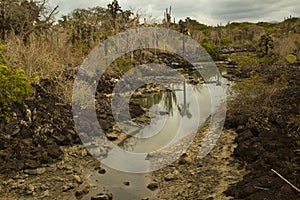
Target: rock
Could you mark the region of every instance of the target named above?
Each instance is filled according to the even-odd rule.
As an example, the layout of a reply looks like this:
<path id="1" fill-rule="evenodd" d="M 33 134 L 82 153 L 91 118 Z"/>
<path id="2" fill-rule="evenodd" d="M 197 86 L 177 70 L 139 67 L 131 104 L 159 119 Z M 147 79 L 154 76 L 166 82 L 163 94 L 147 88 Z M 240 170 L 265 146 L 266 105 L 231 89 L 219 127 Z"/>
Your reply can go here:
<path id="1" fill-rule="evenodd" d="M 48 155 L 54 159 L 55 159 L 59 158 L 62 154 L 63 153 L 60 149 L 58 145 L 54 143 L 51 143 L 53 144 L 47 146 L 47 149 Z"/>
<path id="2" fill-rule="evenodd" d="M 187 157 L 183 158 L 180 158 L 179 160 L 179 164 L 182 165 L 187 164 L 191 164 L 193 162 L 191 158 Z"/>
<path id="3" fill-rule="evenodd" d="M 77 183 L 81 184 L 83 182 L 80 176 L 76 175 L 74 175 L 74 179 L 78 182 Z"/>
<path id="4" fill-rule="evenodd" d="M 170 181 L 178 179 L 178 176 L 179 172 L 177 171 L 172 172 L 174 173 L 170 173 L 168 174 L 164 177 L 165 181 Z"/>
<path id="5" fill-rule="evenodd" d="M 89 191 L 86 187 L 85 189 L 76 191 L 75 194 L 76 197 L 79 197 L 89 193 Z"/>
<path id="6" fill-rule="evenodd" d="M 100 168 L 98 171 L 99 174 L 105 174 L 106 172 L 107 171 L 103 168 Z"/>
<path id="7" fill-rule="evenodd" d="M 49 197 L 50 196 L 50 192 L 51 191 L 47 190 L 43 192 L 43 197 Z"/>
<path id="8" fill-rule="evenodd" d="M 26 188 L 26 194 L 29 195 L 33 194 L 33 193 L 35 189 L 34 185 L 28 185 Z"/>
<path id="9" fill-rule="evenodd" d="M 86 149 L 83 149 L 80 154 L 83 158 L 84 157 L 88 155 L 88 153 Z"/>
<path id="10" fill-rule="evenodd" d="M 16 182 L 12 179 L 8 179 L 10 180 L 4 181 L 3 180 L 2 185 L 5 186 L 9 185 L 10 184 Z"/>
<path id="11" fill-rule="evenodd" d="M 20 131 L 21 130 L 19 126 L 17 124 L 15 128 L 15 129 L 11 134 L 11 136 L 13 136 L 17 135 Z"/>
<path id="12" fill-rule="evenodd" d="M 34 169 L 40 166 L 40 162 L 36 160 L 28 160 L 25 162 L 25 166 L 28 168 Z"/>
<path id="13" fill-rule="evenodd" d="M 158 190 L 158 183 L 157 182 L 153 182 L 149 184 L 148 184 L 147 188 L 152 191 L 156 190 L 157 188 Z"/>
<path id="14" fill-rule="evenodd" d="M 96 196 L 94 197 L 91 197 L 91 200 L 112 200 L 113 198 L 113 197 L 112 193 L 107 193 L 105 194 L 101 193 Z"/>
<path id="15" fill-rule="evenodd" d="M 123 182 L 123 183 L 125 186 L 129 186 L 130 184 L 130 182 L 126 181 L 127 182 Z"/>
<path id="16" fill-rule="evenodd" d="M 73 183 L 69 183 L 65 185 L 62 187 L 63 192 L 69 191 L 70 190 L 76 187 L 75 186 Z"/>
<path id="17" fill-rule="evenodd" d="M 41 175 L 45 173 L 46 171 L 46 169 L 44 168 L 40 168 L 36 169 L 36 171 L 37 175 Z"/>
<path id="18" fill-rule="evenodd" d="M 20 123 L 21 126 L 28 127 L 28 124 L 25 122 L 27 121 L 21 120 Z"/>
<path id="19" fill-rule="evenodd" d="M 109 140 L 114 141 L 118 139 L 118 134 L 114 132 L 110 132 L 112 133 L 107 133 L 106 135 Z"/>
<path id="20" fill-rule="evenodd" d="M 12 178 L 15 179 L 25 179 L 30 175 L 26 174 L 20 173 L 22 174 L 18 174 L 14 177 Z"/>

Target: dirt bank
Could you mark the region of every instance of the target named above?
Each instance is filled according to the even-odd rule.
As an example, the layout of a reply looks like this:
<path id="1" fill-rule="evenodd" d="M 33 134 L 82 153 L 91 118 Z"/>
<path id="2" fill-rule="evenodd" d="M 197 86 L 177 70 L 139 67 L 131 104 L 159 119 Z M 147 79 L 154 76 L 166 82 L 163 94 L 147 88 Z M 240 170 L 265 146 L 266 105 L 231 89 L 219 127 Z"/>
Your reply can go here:
<path id="1" fill-rule="evenodd" d="M 236 199 L 276 199 L 280 200 L 287 199 L 300 199 L 300 194 L 273 172 L 270 170 L 274 169 L 285 178 L 297 187 L 300 188 L 300 144 L 299 128 L 300 104 L 299 100 L 300 92 L 299 86 L 300 80 L 300 74 L 299 65 L 280 66 L 277 71 L 270 72 L 266 66 L 260 73 L 266 74 L 271 80 L 284 74 L 288 83 L 288 87 L 279 94 L 271 98 L 274 104 L 261 105 L 257 104 L 257 112 L 250 117 L 246 119 L 229 110 L 227 117 L 226 126 L 237 130 L 238 134 L 236 141 L 238 145 L 234 152 L 234 156 L 247 164 L 247 169 L 251 172 L 245 176 L 243 180 L 236 185 L 234 185 L 227 190 L 226 194 L 232 196 Z M 247 76 L 243 72 L 239 72 L 243 76 Z"/>

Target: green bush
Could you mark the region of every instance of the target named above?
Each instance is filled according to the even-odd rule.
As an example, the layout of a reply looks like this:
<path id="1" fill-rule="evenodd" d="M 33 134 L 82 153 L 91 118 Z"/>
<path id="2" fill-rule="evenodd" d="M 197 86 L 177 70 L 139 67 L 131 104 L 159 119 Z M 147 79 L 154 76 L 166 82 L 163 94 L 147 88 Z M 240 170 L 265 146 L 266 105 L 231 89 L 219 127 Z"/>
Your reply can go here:
<path id="1" fill-rule="evenodd" d="M 228 38 L 222 38 L 220 42 L 221 45 L 223 46 L 227 46 L 231 44 L 233 42 Z"/>
<path id="2" fill-rule="evenodd" d="M 115 61 L 114 61 L 112 65 L 117 68 L 123 73 L 125 73 L 129 71 L 132 67 L 132 62 L 131 64 L 130 58 L 129 58 L 125 56 L 124 56 L 120 58 Z"/>
<path id="3" fill-rule="evenodd" d="M 210 43 L 206 42 L 205 42 L 201 44 L 203 48 L 204 48 L 214 61 L 219 60 L 220 57 L 218 48 L 214 45 Z"/>
<path id="4" fill-rule="evenodd" d="M 295 63 L 297 60 L 296 56 L 295 56 L 291 54 L 290 54 L 286 57 L 286 61 L 291 64 Z"/>
<path id="5" fill-rule="evenodd" d="M 30 86 L 30 79 L 25 76 L 24 71 L 20 69 L 15 71 L 10 69 L 5 65 L 6 63 L 5 59 L 1 52 L 0 53 L 1 62 L 0 65 L 0 117 L 4 117 L 9 115 L 13 108 L 13 107 L 18 105 L 21 106 L 26 107 L 26 104 L 24 103 L 24 99 L 32 94 L 32 90 Z"/>

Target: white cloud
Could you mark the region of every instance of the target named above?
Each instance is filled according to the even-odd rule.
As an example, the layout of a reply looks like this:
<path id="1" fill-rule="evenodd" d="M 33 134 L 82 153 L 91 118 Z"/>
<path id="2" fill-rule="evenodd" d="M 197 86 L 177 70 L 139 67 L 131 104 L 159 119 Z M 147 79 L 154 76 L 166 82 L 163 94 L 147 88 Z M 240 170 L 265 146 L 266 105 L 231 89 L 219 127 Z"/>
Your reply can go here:
<path id="1" fill-rule="evenodd" d="M 172 14 L 177 20 L 181 18 L 190 17 L 198 20 L 199 22 L 214 25 L 221 22 L 226 23 L 229 21 L 253 21 L 251 22 L 260 21 L 281 21 L 285 17 L 292 15 L 293 16 L 299 17 L 300 9 L 300 5 L 299 0 L 224 0 L 151 0 L 153 1 L 145 0 L 119 0 L 119 3 L 123 9 L 133 9 L 154 17 L 162 18 L 166 8 L 172 7 Z M 110 0 L 49 0 L 53 8 L 55 5 L 59 5 L 60 14 L 65 14 L 70 12 L 76 8 L 85 8 L 97 6 L 106 7 Z"/>

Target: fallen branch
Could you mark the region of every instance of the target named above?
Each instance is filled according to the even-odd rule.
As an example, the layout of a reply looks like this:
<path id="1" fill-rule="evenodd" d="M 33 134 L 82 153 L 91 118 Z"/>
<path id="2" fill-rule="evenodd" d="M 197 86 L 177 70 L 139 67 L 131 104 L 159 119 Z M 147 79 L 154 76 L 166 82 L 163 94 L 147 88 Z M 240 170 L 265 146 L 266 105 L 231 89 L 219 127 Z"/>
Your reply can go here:
<path id="1" fill-rule="evenodd" d="M 270 189 L 266 188 L 255 186 L 254 188 L 262 190 L 269 191 L 269 190 Z"/>
<path id="2" fill-rule="evenodd" d="M 300 189 L 295 186 L 286 179 L 276 171 L 273 169 L 270 170 L 275 173 L 277 175 L 283 180 L 287 183 L 294 189 L 298 192 L 300 192 Z"/>

